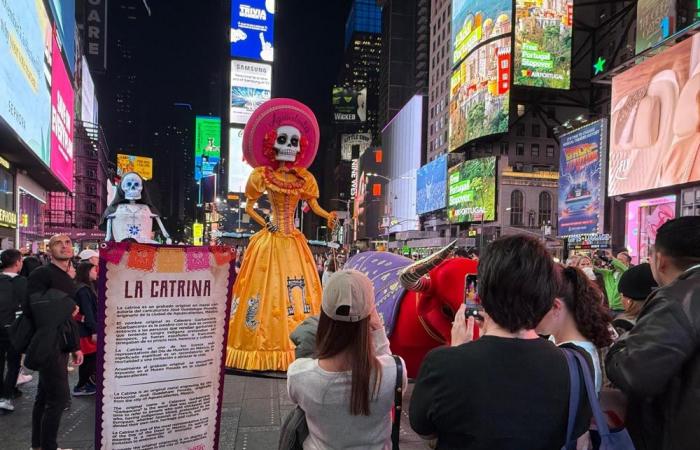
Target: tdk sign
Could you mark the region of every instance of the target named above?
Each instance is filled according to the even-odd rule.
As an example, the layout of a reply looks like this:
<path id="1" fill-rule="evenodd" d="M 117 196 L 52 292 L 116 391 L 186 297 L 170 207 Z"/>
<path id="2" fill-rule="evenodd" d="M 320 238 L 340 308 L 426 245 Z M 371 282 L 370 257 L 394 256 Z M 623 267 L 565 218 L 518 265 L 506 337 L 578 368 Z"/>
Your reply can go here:
<path id="1" fill-rule="evenodd" d="M 231 11 L 231 33 L 230 40 L 231 56 L 235 58 L 243 58 L 252 60 L 273 62 L 273 52 L 274 30 L 275 0 L 255 0 L 237 1 L 233 0 Z"/>

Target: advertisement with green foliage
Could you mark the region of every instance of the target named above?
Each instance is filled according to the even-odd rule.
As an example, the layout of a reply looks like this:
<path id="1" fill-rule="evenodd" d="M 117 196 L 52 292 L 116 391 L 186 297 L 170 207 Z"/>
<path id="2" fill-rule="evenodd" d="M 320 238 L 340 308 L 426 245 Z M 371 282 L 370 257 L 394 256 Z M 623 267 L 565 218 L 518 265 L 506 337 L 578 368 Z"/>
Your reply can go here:
<path id="1" fill-rule="evenodd" d="M 559 89 L 570 89 L 572 48 L 573 0 L 516 0 L 514 62 L 514 81 L 515 85 Z"/>
<path id="2" fill-rule="evenodd" d="M 497 157 L 479 159 L 466 161 L 450 169 L 448 173 L 448 218 L 450 223 L 490 221 L 495 220 L 496 202 L 496 179 Z"/>
<path id="3" fill-rule="evenodd" d="M 195 180 L 199 181 L 204 177 L 212 175 L 220 160 L 221 138 L 221 119 L 218 117 L 200 116 L 196 116 L 195 123 Z"/>

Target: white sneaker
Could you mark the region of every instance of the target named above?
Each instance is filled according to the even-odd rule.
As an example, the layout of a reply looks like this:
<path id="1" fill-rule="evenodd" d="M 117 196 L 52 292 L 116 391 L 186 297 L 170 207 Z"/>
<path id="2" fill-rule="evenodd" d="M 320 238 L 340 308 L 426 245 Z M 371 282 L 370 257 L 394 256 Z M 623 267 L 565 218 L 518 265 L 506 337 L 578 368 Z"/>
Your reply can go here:
<path id="1" fill-rule="evenodd" d="M 12 400 L 8 399 L 0 399 L 0 409 L 3 409 L 9 411 L 14 411 L 14 406 Z"/>
<path id="2" fill-rule="evenodd" d="M 17 380 L 16 385 L 17 386 L 18 386 L 31 382 L 33 379 L 32 375 L 21 373 L 20 373 Z"/>

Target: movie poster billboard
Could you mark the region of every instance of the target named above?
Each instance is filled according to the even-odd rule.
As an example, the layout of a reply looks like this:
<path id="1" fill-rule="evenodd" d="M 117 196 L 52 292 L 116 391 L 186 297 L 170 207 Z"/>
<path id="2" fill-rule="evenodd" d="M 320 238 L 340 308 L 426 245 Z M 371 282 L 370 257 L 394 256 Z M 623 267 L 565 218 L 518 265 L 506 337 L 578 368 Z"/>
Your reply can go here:
<path id="1" fill-rule="evenodd" d="M 272 62 L 274 58 L 274 33 L 275 11 L 275 0 L 233 0 L 231 4 L 230 55 L 234 58 L 244 58 L 254 60 Z"/>
<path id="2" fill-rule="evenodd" d="M 248 178 L 254 169 L 244 160 L 242 147 L 243 143 L 243 128 L 230 128 L 229 133 L 229 147 L 228 170 L 228 192 L 244 193 Z"/>
<path id="3" fill-rule="evenodd" d="M 141 176 L 145 180 L 151 180 L 153 177 L 153 159 L 149 157 L 138 156 L 122 154 L 117 154 L 117 175 L 120 177 L 130 172 L 134 172 Z"/>
<path id="4" fill-rule="evenodd" d="M 495 220 L 496 202 L 496 179 L 497 157 L 490 157 L 466 161 L 449 169 L 448 174 L 448 219 L 450 223 L 491 221 Z"/>
<path id="5" fill-rule="evenodd" d="M 676 217 L 676 195 L 668 195 L 660 197 L 631 201 L 626 204 L 626 223 L 625 246 L 629 251 L 633 265 L 648 261 L 653 250 L 658 229 L 666 222 Z"/>
<path id="6" fill-rule="evenodd" d="M 604 178 L 603 171 L 606 146 L 607 127 L 605 120 L 600 120 L 563 135 L 560 138 L 561 147 L 559 168 L 558 217 L 558 231 L 560 236 L 567 236 L 583 234 L 595 234 L 603 232 L 603 216 Z"/>
<path id="7" fill-rule="evenodd" d="M 228 247 L 164 246 L 133 243 L 109 243 L 100 252 L 99 297 L 103 303 L 100 309 L 97 366 L 99 384 L 97 393 L 96 448 L 103 450 L 172 448 L 183 449 L 218 449 L 223 391 L 224 365 L 234 271 L 235 253 Z"/>
<path id="8" fill-rule="evenodd" d="M 337 86 L 333 88 L 332 95 L 333 119 L 335 123 L 361 123 L 367 121 L 367 88 L 341 87 Z"/>
<path id="9" fill-rule="evenodd" d="M 451 20 L 453 59 L 453 65 L 459 64 L 470 52 L 481 44 L 496 37 L 510 35 L 512 27 L 511 23 L 512 9 L 512 0 L 452 0 L 452 15 Z"/>
<path id="10" fill-rule="evenodd" d="M 698 126 L 698 108 L 697 99 L 700 92 L 700 35 L 696 34 L 614 77 L 612 83 L 610 151 L 608 195 L 613 196 L 678 185 L 700 180 L 700 132 Z"/>
<path id="11" fill-rule="evenodd" d="M 449 148 L 452 152 L 472 140 L 492 134 L 507 132 L 509 123 L 511 48 L 511 37 L 505 37 L 488 42 L 475 50 L 456 68 L 451 77 L 451 86 L 449 112 Z"/>
<path id="12" fill-rule="evenodd" d="M 231 83 L 230 87 L 231 91 L 230 102 L 230 123 L 234 124 L 245 125 L 254 111 L 263 103 L 271 98 L 272 78 L 272 66 L 268 64 L 256 63 L 239 60 L 231 60 Z"/>
<path id="13" fill-rule="evenodd" d="M 74 143 L 74 89 L 63 61 L 55 34 L 53 40 L 51 83 L 51 148 L 50 167 L 52 172 L 69 191 L 73 191 L 74 183 L 73 175 Z"/>
<path id="14" fill-rule="evenodd" d="M 43 1 L 29 2 L 5 1 L 0 4 L 0 100 L 0 117 L 39 158 L 48 166 L 50 161 L 51 117 L 51 67 L 51 59 L 46 60 L 44 55 L 52 55 L 52 28 Z"/>
<path id="15" fill-rule="evenodd" d="M 355 133 L 353 134 L 342 134 L 340 146 L 341 148 L 341 159 L 344 161 L 350 161 L 354 158 L 359 158 L 372 143 L 371 133 Z"/>
<path id="16" fill-rule="evenodd" d="M 535 2 L 531 0 L 516 0 L 514 60 L 514 84 L 525 86 L 559 89 L 569 89 L 572 53 L 573 7 L 573 0 L 552 0 Z"/>
<path id="17" fill-rule="evenodd" d="M 214 174 L 215 169 L 220 161 L 221 121 L 220 117 L 198 116 L 195 119 L 195 180 L 198 181 L 207 176 Z"/>
<path id="18" fill-rule="evenodd" d="M 668 37 L 675 32 L 676 24 L 676 0 L 637 0 L 636 49 L 637 54 L 657 44 Z"/>
<path id="19" fill-rule="evenodd" d="M 447 155 L 441 155 L 433 161 L 419 168 L 417 172 L 417 190 L 416 213 L 423 214 L 445 208 L 447 197 Z"/>

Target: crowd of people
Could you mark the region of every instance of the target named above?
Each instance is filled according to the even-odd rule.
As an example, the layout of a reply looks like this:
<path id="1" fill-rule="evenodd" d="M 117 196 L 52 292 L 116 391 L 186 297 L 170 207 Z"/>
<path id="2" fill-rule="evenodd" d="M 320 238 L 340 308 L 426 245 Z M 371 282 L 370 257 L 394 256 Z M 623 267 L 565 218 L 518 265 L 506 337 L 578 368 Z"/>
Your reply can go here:
<path id="1" fill-rule="evenodd" d="M 96 283 L 99 265 L 99 253 L 93 250 L 83 250 L 76 258 L 71 240 L 67 235 L 56 235 L 49 240 L 46 254 L 25 257 L 17 249 L 5 249 L 0 254 L 0 365 L 0 372 L 3 376 L 0 408 L 7 413 L 15 410 L 13 400 L 23 393 L 17 387 L 31 380 L 32 376 L 23 371 L 38 372 L 39 379 L 32 415 L 31 447 L 35 449 L 54 450 L 58 448 L 57 437 L 62 414 L 70 407 L 71 399 L 68 372 L 79 366 L 79 380 L 72 390 L 74 396 L 94 395 L 96 391 L 97 305 Z"/>

